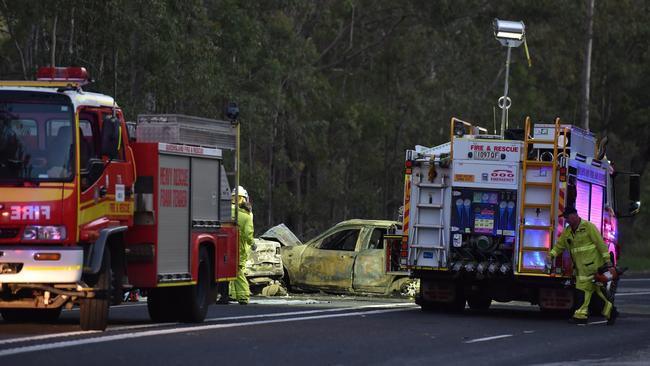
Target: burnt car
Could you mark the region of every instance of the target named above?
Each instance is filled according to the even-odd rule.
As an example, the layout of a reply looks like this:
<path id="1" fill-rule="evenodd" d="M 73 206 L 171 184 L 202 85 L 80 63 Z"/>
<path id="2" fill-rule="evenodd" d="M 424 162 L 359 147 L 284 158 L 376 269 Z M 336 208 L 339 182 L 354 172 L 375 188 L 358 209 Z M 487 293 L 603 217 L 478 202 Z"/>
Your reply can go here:
<path id="1" fill-rule="evenodd" d="M 341 222 L 304 244 L 285 247 L 282 248 L 282 258 L 285 271 L 284 282 L 291 290 L 320 291 L 335 293 L 393 295 L 412 296 L 417 288 L 417 280 L 410 279 L 407 272 L 388 272 L 384 236 L 401 229 L 401 225 L 398 221 L 356 219 Z"/>
<path id="2" fill-rule="evenodd" d="M 274 281 L 278 281 L 282 279 L 284 273 L 281 254 L 281 247 L 288 246 L 293 246 L 302 244 L 298 238 L 283 224 L 281 224 L 271 228 L 259 237 L 254 239 L 254 248 L 250 253 L 246 263 L 245 274 L 251 286 L 266 286 Z"/>

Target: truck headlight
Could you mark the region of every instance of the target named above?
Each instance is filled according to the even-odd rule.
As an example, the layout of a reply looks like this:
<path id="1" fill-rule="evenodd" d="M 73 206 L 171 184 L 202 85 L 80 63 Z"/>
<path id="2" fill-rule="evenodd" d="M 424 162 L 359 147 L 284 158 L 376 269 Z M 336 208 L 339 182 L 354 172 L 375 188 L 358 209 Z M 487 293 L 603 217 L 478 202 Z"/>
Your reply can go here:
<path id="1" fill-rule="evenodd" d="M 67 231 L 65 226 L 38 226 L 34 225 L 25 227 L 22 238 L 24 240 L 65 240 L 67 237 Z"/>

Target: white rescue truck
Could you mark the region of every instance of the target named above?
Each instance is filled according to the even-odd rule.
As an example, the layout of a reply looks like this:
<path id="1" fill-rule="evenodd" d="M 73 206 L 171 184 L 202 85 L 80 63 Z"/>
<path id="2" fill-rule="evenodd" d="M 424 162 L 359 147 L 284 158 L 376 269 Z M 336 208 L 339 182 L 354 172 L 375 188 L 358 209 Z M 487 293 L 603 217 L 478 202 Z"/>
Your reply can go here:
<path id="1" fill-rule="evenodd" d="M 552 124 L 534 124 L 527 117 L 524 130 L 507 130 L 504 137 L 487 134 L 487 130 L 452 117 L 450 142 L 431 148 L 419 146 L 406 152 L 404 202 L 404 232 L 399 250 L 401 267 L 410 270 L 411 276 L 421 280 L 420 291 L 416 301 L 424 310 L 443 308 L 450 310 L 463 310 L 467 301 L 471 309 L 487 309 L 492 302 L 527 301 L 545 310 L 570 309 L 573 305 L 572 261 L 569 253 L 559 256 L 551 268 L 545 268 L 545 259 L 566 224 L 557 216 L 569 205 L 574 205 L 582 219 L 592 221 L 600 231 L 615 263 L 620 253 L 618 239 L 617 218 L 634 215 L 640 207 L 638 174 L 615 171 L 605 155 L 606 140 L 598 145 L 595 134 L 557 120 Z M 629 180 L 630 208 L 616 206 L 615 182 L 620 175 Z M 617 283 L 610 283 L 609 296 L 614 296 Z"/>

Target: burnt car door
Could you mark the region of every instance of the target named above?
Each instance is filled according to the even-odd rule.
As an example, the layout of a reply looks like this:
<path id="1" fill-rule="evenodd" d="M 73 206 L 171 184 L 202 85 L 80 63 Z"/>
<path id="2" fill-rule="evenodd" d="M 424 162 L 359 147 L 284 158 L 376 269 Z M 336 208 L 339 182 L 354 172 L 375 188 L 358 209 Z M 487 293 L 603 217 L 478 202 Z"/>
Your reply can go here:
<path id="1" fill-rule="evenodd" d="M 338 291 L 349 290 L 352 286 L 352 272 L 356 254 L 356 250 L 361 231 L 361 227 L 353 227 L 348 226 L 342 227 L 323 237 L 322 239 L 308 245 L 303 253 L 300 268 L 300 272 L 303 277 L 303 282 L 305 286 L 311 288 Z"/>
<path id="2" fill-rule="evenodd" d="M 385 267 L 386 263 L 386 254 L 384 248 L 384 236 L 387 232 L 387 227 L 366 227 L 362 233 L 362 239 L 359 252 L 356 257 L 353 270 L 353 287 L 354 291 L 367 292 L 384 293 L 391 280 L 391 276 L 387 275 Z"/>

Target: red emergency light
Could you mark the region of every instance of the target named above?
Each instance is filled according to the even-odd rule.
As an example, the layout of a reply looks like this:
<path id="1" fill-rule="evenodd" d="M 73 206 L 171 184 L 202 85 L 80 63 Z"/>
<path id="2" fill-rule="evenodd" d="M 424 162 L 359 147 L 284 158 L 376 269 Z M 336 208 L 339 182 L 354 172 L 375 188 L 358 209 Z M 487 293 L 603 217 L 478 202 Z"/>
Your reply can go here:
<path id="1" fill-rule="evenodd" d="M 37 70 L 36 79 L 40 81 L 69 81 L 78 82 L 82 85 L 89 83 L 90 79 L 86 68 L 82 67 L 41 67 Z"/>
<path id="2" fill-rule="evenodd" d="M 405 174 L 411 174 L 412 172 L 413 161 L 409 160 L 406 160 L 405 165 Z"/>

